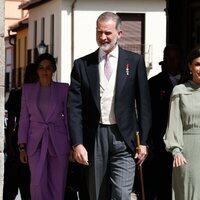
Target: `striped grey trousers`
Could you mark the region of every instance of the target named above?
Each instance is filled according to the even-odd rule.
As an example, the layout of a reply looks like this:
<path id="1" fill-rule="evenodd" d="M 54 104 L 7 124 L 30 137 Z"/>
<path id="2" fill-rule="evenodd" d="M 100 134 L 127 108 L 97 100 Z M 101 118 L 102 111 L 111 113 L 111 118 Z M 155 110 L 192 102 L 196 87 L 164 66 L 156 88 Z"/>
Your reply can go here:
<path id="1" fill-rule="evenodd" d="M 89 192 L 90 200 L 131 200 L 131 194 L 134 181 L 135 171 L 135 161 L 130 151 L 128 150 L 126 145 L 119 132 L 117 125 L 104 125 L 100 124 L 97 133 L 95 137 L 95 141 L 93 154 L 90 155 L 89 162 L 89 171 L 88 188 Z"/>

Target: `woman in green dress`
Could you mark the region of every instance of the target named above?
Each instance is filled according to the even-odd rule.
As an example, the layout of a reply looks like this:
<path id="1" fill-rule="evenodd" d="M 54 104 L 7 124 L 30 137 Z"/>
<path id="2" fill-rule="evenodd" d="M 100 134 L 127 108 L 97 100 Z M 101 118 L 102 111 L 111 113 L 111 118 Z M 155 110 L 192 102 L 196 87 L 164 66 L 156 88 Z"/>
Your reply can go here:
<path id="1" fill-rule="evenodd" d="M 172 194 L 174 200 L 200 200 L 200 46 L 191 51 L 188 57 L 188 61 L 187 72 L 185 78 L 185 82 L 179 85 L 174 88 L 171 97 L 169 119 L 168 124 L 164 138 L 165 145 L 167 150 L 171 152 L 174 158 L 173 163 L 172 186 L 173 192 L 173 196 Z"/>

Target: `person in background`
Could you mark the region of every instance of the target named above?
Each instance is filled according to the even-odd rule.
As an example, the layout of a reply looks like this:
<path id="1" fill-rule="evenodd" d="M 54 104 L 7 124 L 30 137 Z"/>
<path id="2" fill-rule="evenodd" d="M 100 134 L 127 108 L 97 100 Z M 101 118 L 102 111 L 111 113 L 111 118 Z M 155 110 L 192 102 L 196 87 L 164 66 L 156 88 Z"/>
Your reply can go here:
<path id="1" fill-rule="evenodd" d="M 40 55 L 36 62 L 37 73 L 40 80 L 36 83 L 30 84 L 24 84 L 22 91 L 22 97 L 20 118 L 19 125 L 19 135 L 18 140 L 20 155 L 20 159 L 22 163 L 28 163 L 30 168 L 31 176 L 31 200 L 63 200 L 66 182 L 68 165 L 68 161 L 70 146 L 67 118 L 67 109 L 66 109 L 68 90 L 68 84 L 55 82 L 52 79 L 53 75 L 56 70 L 56 62 L 52 55 L 46 53 Z"/>
<path id="2" fill-rule="evenodd" d="M 173 196 L 173 200 L 198 200 L 200 197 L 200 170 L 199 172 L 200 166 L 200 101 L 200 47 L 197 47 L 190 52 L 188 56 L 188 65 L 185 71 L 186 72 L 183 79 L 183 84 L 176 86 L 173 90 L 170 101 L 170 111 L 168 123 L 164 140 L 166 148 L 173 156 L 173 173 L 172 180 Z"/>
<path id="3" fill-rule="evenodd" d="M 117 14 L 110 12 L 104 12 L 98 18 L 96 24 L 96 38 L 99 49 L 92 53 L 74 61 L 74 66 L 72 70 L 68 101 L 68 118 L 71 137 L 75 160 L 82 165 L 82 170 L 83 180 L 82 184 L 88 196 L 80 199 L 89 200 L 104 200 L 117 199 L 130 200 L 134 179 L 136 161 L 141 166 L 147 155 L 147 151 L 146 142 L 151 124 L 151 113 L 149 91 L 144 60 L 142 56 L 132 52 L 127 51 L 119 47 L 118 40 L 122 35 L 121 24 L 121 20 Z M 136 154 L 135 138 L 137 130 L 140 134 L 141 143 Z M 136 111 L 135 102 L 137 102 L 137 113 Z"/>
<path id="4" fill-rule="evenodd" d="M 65 200 L 78 200 L 81 198 L 78 199 L 79 185 L 79 172 L 78 165 L 77 163 L 73 161 L 73 157 L 72 159 L 68 159 L 70 160 L 68 169 L 67 182 L 65 192 Z"/>
<path id="5" fill-rule="evenodd" d="M 18 194 L 18 190 L 20 191 L 21 199 L 24 200 L 30 200 L 30 173 L 28 164 L 24 164 L 20 162 L 18 146 L 17 142 L 18 138 L 18 132 L 19 120 L 21 105 L 21 101 L 22 89 L 13 89 L 10 93 L 9 97 L 5 105 L 5 109 L 8 111 L 8 115 L 7 128 L 5 131 L 5 139 L 6 148 L 5 152 L 7 156 L 6 158 L 4 170 L 4 179 L 3 196 L 3 200 L 14 200 Z M 26 66 L 24 78 L 24 84 L 36 82 L 38 79 L 35 64 L 32 63 Z"/>
<path id="6" fill-rule="evenodd" d="M 180 53 L 179 49 L 176 45 L 170 44 L 172 45 L 167 45 L 164 49 L 163 61 L 159 63 L 163 69 L 160 73 L 149 79 L 149 84 L 151 101 L 152 113 L 152 125 L 149 136 L 148 140 L 150 153 L 144 164 L 144 175 L 145 195 L 148 200 L 155 200 L 153 199 L 162 200 L 170 200 L 172 193 L 171 189 L 172 173 L 172 161 L 173 159 L 170 153 L 166 151 L 165 146 L 163 139 L 166 130 L 168 115 L 170 96 L 174 86 L 180 83 L 181 79 L 181 64 Z"/>

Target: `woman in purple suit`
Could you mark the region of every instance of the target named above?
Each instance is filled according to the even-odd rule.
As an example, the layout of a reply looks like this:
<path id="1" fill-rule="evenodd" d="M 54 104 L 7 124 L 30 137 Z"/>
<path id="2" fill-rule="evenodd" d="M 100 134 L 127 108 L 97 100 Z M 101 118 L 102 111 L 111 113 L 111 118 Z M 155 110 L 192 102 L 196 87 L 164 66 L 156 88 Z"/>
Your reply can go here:
<path id="1" fill-rule="evenodd" d="M 22 91 L 21 112 L 19 126 L 19 136 L 18 141 L 20 153 L 20 159 L 22 163 L 29 163 L 31 174 L 31 200 L 63 200 L 67 175 L 68 161 L 70 146 L 67 122 L 66 107 L 68 88 L 68 84 L 63 83 L 59 83 L 52 81 L 53 74 L 56 70 L 56 65 L 55 60 L 52 55 L 46 53 L 39 56 L 36 62 L 37 72 L 40 80 L 36 83 L 30 84 L 24 84 Z"/>

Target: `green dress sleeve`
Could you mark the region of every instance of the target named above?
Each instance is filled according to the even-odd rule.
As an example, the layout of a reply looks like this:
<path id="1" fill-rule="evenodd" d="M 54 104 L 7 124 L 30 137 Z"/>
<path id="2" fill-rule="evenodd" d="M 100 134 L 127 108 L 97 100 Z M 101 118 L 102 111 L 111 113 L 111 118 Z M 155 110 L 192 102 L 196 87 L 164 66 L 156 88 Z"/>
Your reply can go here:
<path id="1" fill-rule="evenodd" d="M 175 87 L 172 93 L 170 101 L 169 114 L 168 124 L 166 130 L 166 132 L 164 136 L 164 141 L 166 146 L 166 150 L 172 153 L 173 156 L 175 156 L 179 154 L 182 154 L 183 144 L 183 126 L 181 118 L 180 95 L 181 96 L 177 91 L 178 88 Z"/>

